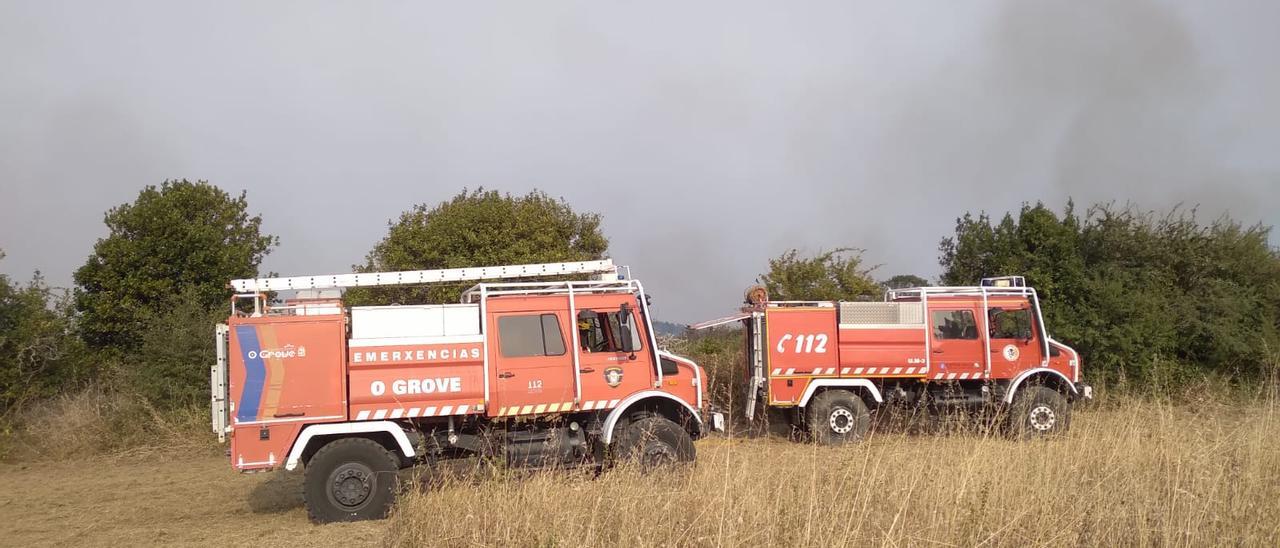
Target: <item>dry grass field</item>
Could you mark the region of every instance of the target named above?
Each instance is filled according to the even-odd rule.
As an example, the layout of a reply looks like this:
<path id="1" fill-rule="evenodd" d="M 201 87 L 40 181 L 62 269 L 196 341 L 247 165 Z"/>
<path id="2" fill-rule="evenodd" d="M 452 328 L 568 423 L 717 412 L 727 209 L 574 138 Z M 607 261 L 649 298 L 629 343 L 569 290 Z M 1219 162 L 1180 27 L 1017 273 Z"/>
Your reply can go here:
<path id="1" fill-rule="evenodd" d="M 4 519 L 0 521 L 0 546 L 335 546 L 350 547 L 383 545 L 386 523 L 374 522 L 317 527 L 308 522 L 301 501 L 301 474 L 268 474 L 241 476 L 232 472 L 221 452 L 206 449 L 194 454 L 166 452 L 92 458 L 74 462 L 0 464 L 0 507 L 4 508 Z"/>
<path id="2" fill-rule="evenodd" d="M 0 545 L 205 545 L 596 546 L 629 545 L 706 546 L 831 545 L 990 546 L 1147 545 L 1280 545 L 1280 410 L 1271 404 L 1231 405 L 1204 403 L 1178 406 L 1137 402 L 1077 412 L 1071 433 L 1062 439 L 1024 443 L 970 432 L 945 435 L 880 434 L 862 445 L 828 449 L 773 439 L 710 439 L 698 443 L 699 464 L 674 474 L 642 476 L 631 470 L 614 470 L 596 478 L 580 473 L 497 473 L 464 466 L 446 473 L 418 474 L 391 518 L 380 522 L 315 526 L 307 522 L 300 498 L 300 474 L 235 475 L 217 449 L 131 451 L 111 456 L 52 461 L 21 460 L 0 466 L 0 504 L 8 510 L 0 525 Z"/>
<path id="3" fill-rule="evenodd" d="M 885 545 L 1000 546 L 1133 545 L 1198 546 L 1209 544 L 1280 546 L 1280 419 L 1274 406 L 1192 408 L 1132 403 L 1112 409 L 1078 413 L 1070 436 L 1052 441 L 1021 442 L 975 434 L 933 436 L 886 434 L 855 447 L 823 448 L 774 440 L 709 440 L 700 444 L 697 468 L 666 477 L 644 476 L 622 469 L 594 479 L 557 474 L 452 480 L 406 497 L 390 522 L 389 541 L 395 545 L 582 546 L 625 545 L 712 546 L 828 546 Z"/>

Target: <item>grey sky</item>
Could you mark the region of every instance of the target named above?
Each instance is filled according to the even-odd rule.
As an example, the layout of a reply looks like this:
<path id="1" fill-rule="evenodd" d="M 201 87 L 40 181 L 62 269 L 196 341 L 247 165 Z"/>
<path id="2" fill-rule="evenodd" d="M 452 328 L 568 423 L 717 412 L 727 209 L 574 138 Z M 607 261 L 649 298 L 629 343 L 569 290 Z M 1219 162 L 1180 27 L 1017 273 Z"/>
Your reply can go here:
<path id="1" fill-rule="evenodd" d="M 387 220 L 418 202 L 436 203 L 469 185 L 522 193 L 535 186 L 603 216 L 613 255 L 648 284 L 661 318 L 690 323 L 732 310 L 767 260 L 792 246 L 811 251 L 839 246 L 863 246 L 881 274 L 937 275 L 937 242 L 966 210 L 1002 213 L 1026 201 L 1132 201 L 1150 208 L 1199 203 L 1204 218 L 1227 212 L 1245 221 L 1277 224 L 1280 208 L 1280 2 L 854 2 L 430 3 L 16 2 L 0 2 L 0 247 L 7 255 L 0 270 L 21 279 L 40 268 L 54 284 L 65 285 L 104 231 L 101 213 L 167 178 L 205 179 L 234 192 L 243 189 L 281 243 L 265 267 L 289 275 L 346 271 L 384 234 Z"/>

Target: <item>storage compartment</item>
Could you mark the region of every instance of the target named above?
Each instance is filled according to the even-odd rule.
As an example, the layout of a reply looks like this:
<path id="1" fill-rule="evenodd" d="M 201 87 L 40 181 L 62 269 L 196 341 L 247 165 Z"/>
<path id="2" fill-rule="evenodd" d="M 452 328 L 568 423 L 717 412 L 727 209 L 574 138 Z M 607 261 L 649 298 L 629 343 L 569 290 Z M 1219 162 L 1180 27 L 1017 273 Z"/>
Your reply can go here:
<path id="1" fill-rule="evenodd" d="M 916 302 L 840 302 L 839 307 L 839 322 L 842 328 L 847 328 L 861 326 L 918 326 L 923 325 L 924 316 L 921 303 Z"/>
<path id="2" fill-rule="evenodd" d="M 352 339 L 374 339 L 419 338 L 474 335 L 480 335 L 480 317 L 478 304 L 451 304 L 441 305 L 379 306 L 351 308 Z"/>

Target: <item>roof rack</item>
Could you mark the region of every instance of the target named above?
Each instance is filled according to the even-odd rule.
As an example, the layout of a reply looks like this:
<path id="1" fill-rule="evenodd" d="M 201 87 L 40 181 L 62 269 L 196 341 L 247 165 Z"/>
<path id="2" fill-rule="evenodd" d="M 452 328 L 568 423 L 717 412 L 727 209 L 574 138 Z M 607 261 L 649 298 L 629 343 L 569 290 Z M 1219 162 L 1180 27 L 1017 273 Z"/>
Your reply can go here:
<path id="1" fill-rule="evenodd" d="M 229 285 L 238 293 L 304 289 L 319 289 L 423 284 L 495 279 L 525 278 L 585 274 L 617 275 L 617 268 L 610 259 L 594 261 L 530 264 L 468 268 L 339 274 L 331 275 L 244 279 L 232 280 Z"/>
<path id="2" fill-rule="evenodd" d="M 1023 276 L 1004 276 L 996 277 L 982 278 L 978 286 L 939 286 L 892 289 L 887 290 L 885 294 L 885 301 L 891 301 L 906 298 L 923 298 L 943 296 L 1016 296 L 1030 297 L 1036 295 L 1036 289 L 1027 286 Z"/>
<path id="3" fill-rule="evenodd" d="M 960 296 L 1032 296 L 1036 294 L 1035 288 L 1023 287 L 999 287 L 977 286 L 941 286 L 937 287 L 925 287 L 894 289 L 886 290 L 885 301 L 892 301 L 905 298 Z"/>
<path id="4" fill-rule="evenodd" d="M 557 282 L 527 282 L 481 283 L 470 288 L 461 294 L 461 303 L 476 303 L 484 296 L 490 297 L 501 295 L 531 295 L 564 294 L 572 293 L 576 295 L 611 293 L 635 293 L 643 290 L 637 280 L 622 280 L 565 281 Z"/>

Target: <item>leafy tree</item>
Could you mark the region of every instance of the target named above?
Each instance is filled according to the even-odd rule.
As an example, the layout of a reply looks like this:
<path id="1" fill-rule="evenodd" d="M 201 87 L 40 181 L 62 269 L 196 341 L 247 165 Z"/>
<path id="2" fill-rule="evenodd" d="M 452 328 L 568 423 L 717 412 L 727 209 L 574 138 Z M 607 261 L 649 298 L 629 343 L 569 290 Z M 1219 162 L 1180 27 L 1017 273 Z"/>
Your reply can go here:
<path id="1" fill-rule="evenodd" d="M 888 279 L 881 282 L 880 285 L 887 289 L 898 289 L 916 287 L 922 287 L 930 285 L 928 280 L 922 277 L 910 274 L 902 274 L 893 276 Z"/>
<path id="2" fill-rule="evenodd" d="M 359 272 L 376 272 L 594 260 L 604 257 L 609 243 L 600 230 L 600 215 L 592 213 L 577 213 L 564 201 L 535 190 L 523 196 L 515 196 L 481 188 L 473 191 L 464 190 L 449 200 L 433 206 L 421 204 L 401 214 L 398 220 L 389 224 L 389 233 L 367 254 L 365 264 L 353 267 Z M 453 286 L 356 288 L 347 292 L 346 301 L 353 304 L 378 304 L 420 302 L 454 302 L 468 283 Z"/>
<path id="3" fill-rule="evenodd" d="M 176 295 L 188 289 L 205 309 L 225 305 L 228 295 L 226 284 L 230 279 L 254 277 L 263 258 L 279 239 L 261 232 L 261 216 L 250 216 L 244 191 L 237 198 L 204 181 L 175 180 L 144 188 L 134 202 L 114 207 L 104 215 L 109 235 L 97 241 L 86 263 L 75 272 L 75 308 L 79 312 L 82 337 L 94 349 L 136 350 L 149 322 L 173 303 Z"/>
<path id="4" fill-rule="evenodd" d="M 0 274 L 0 418 L 26 401 L 52 395 L 85 377 L 83 353 L 78 340 L 73 334 L 66 298 L 48 287 L 37 273 L 26 286 L 13 285 L 7 276 Z"/>
<path id="5" fill-rule="evenodd" d="M 1162 214 L 1106 204 L 1091 207 L 1082 219 L 1070 204 L 1060 217 L 1041 204 L 1024 206 L 1017 216 L 1007 215 L 995 226 L 986 215 L 957 218 L 956 234 L 941 241 L 942 280 L 948 284 L 973 284 L 981 277 L 1005 274 L 1022 274 L 1040 292 L 1047 326 L 1056 337 L 1079 348 L 1086 362 L 1086 373 L 1097 378 L 1175 381 L 1192 379 L 1211 372 L 1231 376 L 1255 377 L 1262 373 L 1280 341 L 1280 256 L 1269 244 L 1270 227 L 1244 225 L 1225 217 L 1206 224 L 1197 220 L 1195 210 L 1176 209 Z"/>
<path id="6" fill-rule="evenodd" d="M 875 267 L 863 268 L 861 255 L 863 250 L 852 248 L 839 248 L 808 258 L 800 258 L 798 250 L 792 249 L 769 261 L 769 272 L 758 277 L 758 282 L 767 288 L 770 300 L 853 300 L 881 295 L 882 289 L 870 276 Z"/>

